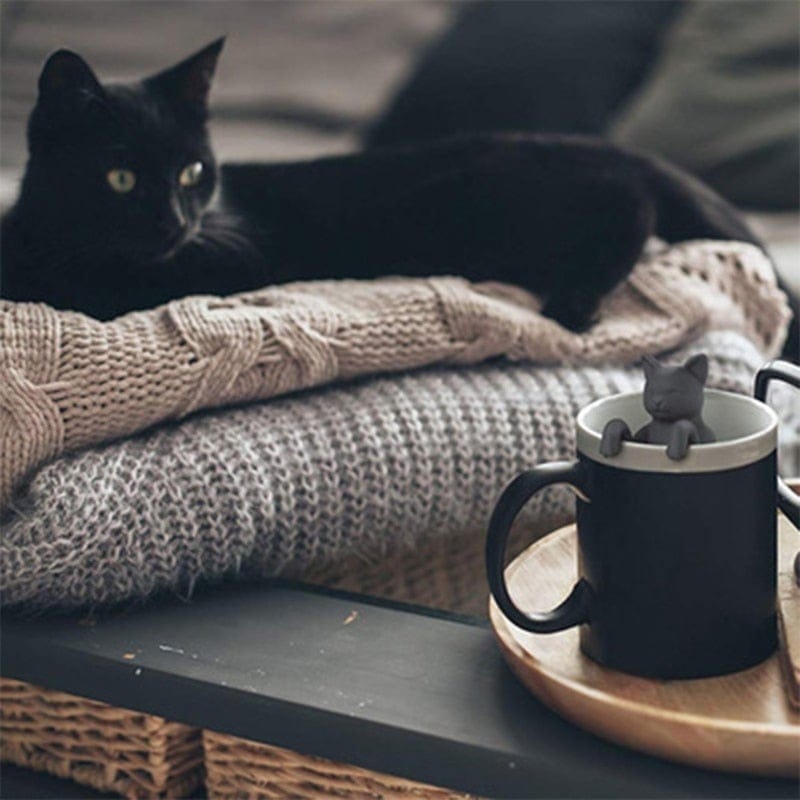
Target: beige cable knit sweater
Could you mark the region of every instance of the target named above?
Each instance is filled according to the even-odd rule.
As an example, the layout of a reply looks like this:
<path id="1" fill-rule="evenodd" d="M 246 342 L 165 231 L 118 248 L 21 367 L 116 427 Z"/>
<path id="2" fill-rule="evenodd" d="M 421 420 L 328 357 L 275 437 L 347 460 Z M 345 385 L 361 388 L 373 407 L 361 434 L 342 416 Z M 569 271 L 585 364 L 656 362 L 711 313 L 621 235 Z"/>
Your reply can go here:
<path id="1" fill-rule="evenodd" d="M 271 397 L 344 378 L 436 364 L 469 364 L 499 355 L 546 364 L 588 365 L 629 363 L 643 354 L 672 349 L 711 329 L 738 331 L 755 343 L 767 358 L 779 352 L 789 313 L 766 256 L 747 243 L 687 242 L 644 257 L 627 280 L 603 302 L 597 324 L 584 334 L 572 334 L 538 313 L 538 301 L 527 292 L 500 284 L 472 285 L 460 278 L 395 279 L 306 283 L 275 287 L 227 298 L 192 297 L 102 323 L 73 312 L 58 312 L 41 304 L 1 302 L 0 312 L 0 507 L 5 506 L 24 477 L 45 461 L 81 447 L 130 435 L 161 421 L 178 419 L 200 409 Z"/>

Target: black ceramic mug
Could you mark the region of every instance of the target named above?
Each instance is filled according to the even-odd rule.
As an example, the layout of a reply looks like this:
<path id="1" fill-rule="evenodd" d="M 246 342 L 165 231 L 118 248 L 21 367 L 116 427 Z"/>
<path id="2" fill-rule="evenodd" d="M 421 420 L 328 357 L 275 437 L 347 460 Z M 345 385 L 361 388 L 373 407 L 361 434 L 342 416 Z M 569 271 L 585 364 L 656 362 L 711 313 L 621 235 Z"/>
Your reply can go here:
<path id="1" fill-rule="evenodd" d="M 603 427 L 612 418 L 623 418 L 634 431 L 649 419 L 640 393 L 621 394 L 596 401 L 581 410 L 577 418 L 577 461 L 544 463 L 517 477 L 505 490 L 491 516 L 486 547 L 487 572 L 492 596 L 511 623 L 535 633 L 551 633 L 579 624 L 581 651 L 601 664 L 633 674 L 667 679 L 703 677 L 733 672 L 758 663 L 773 652 L 777 644 L 776 605 L 777 560 L 776 501 L 797 527 L 800 514 L 800 499 L 776 477 L 777 416 L 764 402 L 769 381 L 777 378 L 800 388 L 800 367 L 778 360 L 765 366 L 756 377 L 756 398 L 706 389 L 703 417 L 717 435 L 715 444 L 692 445 L 685 460 L 670 461 L 663 446 L 625 442 L 619 455 L 607 459 L 599 451 Z M 511 525 L 524 504 L 540 489 L 560 482 L 571 486 L 576 492 L 580 579 L 564 602 L 546 614 L 521 611 L 509 594 L 504 577 L 504 554 Z"/>

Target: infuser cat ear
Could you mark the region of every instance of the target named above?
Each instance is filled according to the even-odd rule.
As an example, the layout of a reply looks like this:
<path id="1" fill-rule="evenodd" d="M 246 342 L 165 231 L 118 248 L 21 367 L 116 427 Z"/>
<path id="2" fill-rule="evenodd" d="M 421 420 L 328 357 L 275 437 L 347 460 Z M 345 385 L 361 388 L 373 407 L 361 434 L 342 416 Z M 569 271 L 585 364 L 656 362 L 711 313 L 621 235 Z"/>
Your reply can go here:
<path id="1" fill-rule="evenodd" d="M 683 366 L 685 370 L 694 376 L 700 383 L 704 385 L 707 379 L 709 370 L 708 359 L 705 354 L 699 354 L 687 360 Z"/>
<path id="2" fill-rule="evenodd" d="M 92 69 L 81 56 L 74 52 L 66 49 L 59 49 L 50 55 L 44 65 L 38 81 L 38 87 L 40 96 L 45 98 L 72 92 L 79 92 L 98 95 L 102 92 L 102 88 Z"/>
<path id="3" fill-rule="evenodd" d="M 208 95 L 218 59 L 225 42 L 224 35 L 175 65 L 145 80 L 147 86 L 158 91 L 169 99 L 180 102 L 204 116 L 207 110 Z"/>
<path id="4" fill-rule="evenodd" d="M 642 363 L 645 376 L 649 378 L 661 365 L 657 359 L 650 355 L 645 354 L 642 358 Z"/>

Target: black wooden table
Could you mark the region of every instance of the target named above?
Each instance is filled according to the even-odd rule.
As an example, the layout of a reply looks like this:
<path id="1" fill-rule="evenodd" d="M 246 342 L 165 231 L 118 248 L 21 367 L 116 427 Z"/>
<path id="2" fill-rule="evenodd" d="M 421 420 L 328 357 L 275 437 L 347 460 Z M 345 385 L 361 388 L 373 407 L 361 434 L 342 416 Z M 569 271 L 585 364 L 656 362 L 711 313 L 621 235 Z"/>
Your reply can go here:
<path id="1" fill-rule="evenodd" d="M 420 781 L 493 797 L 719 797 L 799 797 L 798 781 L 756 779 L 683 767 L 617 747 L 572 727 L 532 698 L 506 669 L 487 626 L 472 620 L 409 606 L 377 602 L 361 597 L 279 582 L 270 584 L 226 586 L 199 593 L 191 603 L 172 601 L 98 618 L 91 626 L 74 618 L 21 620 L 3 617 L 1 675 L 195 725 Z M 60 797 L 36 786 L 34 773 L 10 769 L 12 795 L 3 790 L 1 796 Z"/>

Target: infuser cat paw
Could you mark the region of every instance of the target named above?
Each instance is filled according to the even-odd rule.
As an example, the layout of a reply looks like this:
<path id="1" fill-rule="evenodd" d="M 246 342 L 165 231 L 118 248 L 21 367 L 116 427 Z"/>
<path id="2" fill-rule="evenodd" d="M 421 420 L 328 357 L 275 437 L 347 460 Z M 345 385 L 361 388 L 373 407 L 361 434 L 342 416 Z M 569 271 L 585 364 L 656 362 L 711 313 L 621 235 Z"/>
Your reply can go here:
<path id="1" fill-rule="evenodd" d="M 632 437 L 629 426 L 621 419 L 616 418 L 609 421 L 604 427 L 600 447 L 600 454 L 606 457 L 612 457 L 620 454 L 623 440 L 630 440 Z"/>
<path id="2" fill-rule="evenodd" d="M 672 460 L 681 460 L 686 457 L 690 444 L 699 441 L 699 435 L 693 423 L 687 420 L 679 420 L 673 424 L 667 449 L 667 456 Z"/>

